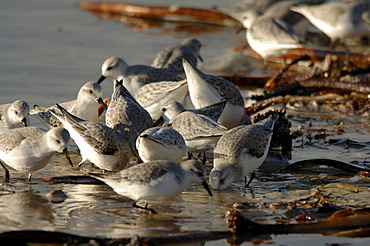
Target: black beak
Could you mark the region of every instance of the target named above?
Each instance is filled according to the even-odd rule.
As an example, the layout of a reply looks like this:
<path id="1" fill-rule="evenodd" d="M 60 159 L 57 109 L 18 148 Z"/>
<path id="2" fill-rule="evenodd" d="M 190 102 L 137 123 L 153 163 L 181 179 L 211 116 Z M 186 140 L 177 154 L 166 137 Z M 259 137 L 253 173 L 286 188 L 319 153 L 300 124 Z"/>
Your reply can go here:
<path id="1" fill-rule="evenodd" d="M 163 115 L 158 119 L 158 120 L 153 123 L 153 127 L 160 126 L 165 122 Z"/>
<path id="2" fill-rule="evenodd" d="M 63 151 L 63 152 L 65 155 L 71 167 L 73 167 L 73 163 L 69 155 L 69 153 L 66 147 Z"/>
<path id="3" fill-rule="evenodd" d="M 202 183 L 202 184 L 207 191 L 210 197 L 211 195 L 212 197 L 212 193 L 206 181 L 204 180 Z"/>
<path id="4" fill-rule="evenodd" d="M 97 99 L 97 102 L 103 107 L 105 111 L 107 110 L 107 106 L 104 102 L 102 98 L 101 97 Z"/>
<path id="5" fill-rule="evenodd" d="M 26 128 L 28 126 L 27 122 L 27 118 L 25 116 L 21 121 Z"/>
<path id="6" fill-rule="evenodd" d="M 244 30 L 245 29 L 242 25 L 241 27 L 237 29 L 236 34 L 238 34 Z"/>
<path id="7" fill-rule="evenodd" d="M 202 62 L 203 62 L 203 58 L 199 55 L 198 56 L 199 60 Z"/>
<path id="8" fill-rule="evenodd" d="M 101 76 L 96 83 L 101 84 L 106 78 L 106 76 L 102 75 Z"/>

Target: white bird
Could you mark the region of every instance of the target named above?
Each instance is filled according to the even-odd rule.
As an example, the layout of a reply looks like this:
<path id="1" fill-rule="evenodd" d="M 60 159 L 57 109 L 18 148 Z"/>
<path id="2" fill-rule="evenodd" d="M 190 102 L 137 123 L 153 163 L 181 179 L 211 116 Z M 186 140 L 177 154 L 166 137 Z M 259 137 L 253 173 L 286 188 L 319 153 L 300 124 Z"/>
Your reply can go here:
<path id="1" fill-rule="evenodd" d="M 107 126 L 115 130 L 120 134 L 125 137 L 130 144 L 134 147 L 137 138 L 139 134 L 148 128 L 153 126 L 153 121 L 150 115 L 135 99 L 132 95 L 122 84 L 122 80 L 117 82 L 116 80 L 114 90 L 112 96 L 106 115 L 105 121 Z"/>
<path id="2" fill-rule="evenodd" d="M 171 100 L 175 100 L 179 102 L 184 105 L 187 103 L 187 97 L 190 101 L 188 90 L 187 80 L 181 80 L 183 81 L 166 82 L 168 81 L 155 82 L 147 84 L 142 87 L 136 92 L 134 96 L 137 101 L 144 109 L 148 111 L 153 119 L 157 120 L 162 115 L 161 108 L 162 105 Z"/>
<path id="3" fill-rule="evenodd" d="M 242 25 L 247 28 L 246 37 L 248 43 L 251 48 L 263 58 L 266 66 L 267 66 L 267 58 L 272 57 L 284 56 L 292 49 L 303 47 L 303 39 L 297 35 L 292 26 L 280 19 L 269 16 L 261 15 L 257 10 L 249 9 L 243 13 Z"/>
<path id="4" fill-rule="evenodd" d="M 179 102 L 175 101 L 170 101 L 162 106 L 162 111 L 165 116 L 169 119 L 169 126 L 178 131 L 184 138 L 189 151 L 190 152 L 204 152 L 212 149 L 215 147 L 218 140 L 228 129 L 210 118 L 206 116 L 189 111 L 185 110 L 185 109 Z"/>
<path id="5" fill-rule="evenodd" d="M 146 162 L 158 160 L 168 160 L 176 163 L 180 162 L 187 152 L 186 144 L 184 139 L 180 133 L 174 129 L 169 127 L 153 127 L 147 129 L 140 134 L 136 141 L 136 147 L 138 151 L 140 157 L 143 162 Z"/>
<path id="6" fill-rule="evenodd" d="M 41 169 L 47 165 L 54 154 L 58 152 L 64 152 L 68 159 L 70 165 L 73 166 L 68 154 L 67 148 L 70 137 L 70 135 L 66 129 L 59 127 L 46 131 L 38 127 L 31 126 L 29 127 L 14 129 L 4 134 L 0 135 L 0 165 L 5 169 L 5 180 L 9 181 L 10 177 L 6 165 L 22 173 L 28 174 L 28 180 L 30 181 L 33 173 L 38 170 Z"/>
<path id="7" fill-rule="evenodd" d="M 186 60 L 182 60 L 188 83 L 189 93 L 192 102 L 195 108 L 202 108 L 218 102 L 223 99 L 227 99 L 227 103 L 223 112 L 218 122 L 227 128 L 231 128 L 239 125 L 246 116 L 244 112 L 245 107 L 243 98 L 240 92 L 233 83 L 222 78 L 205 74 L 198 69 L 191 66 Z"/>
<path id="8" fill-rule="evenodd" d="M 103 88 L 97 83 L 91 81 L 84 84 L 80 89 L 77 96 L 77 99 L 65 102 L 59 104 L 69 112 L 74 115 L 85 120 L 92 122 L 98 122 L 99 117 L 98 112 L 98 106 L 99 104 L 106 108 L 106 106 L 102 99 L 103 92 Z M 39 116 L 40 121 L 48 127 L 58 127 L 62 126 L 60 121 L 53 116 L 50 112 L 50 110 L 54 110 L 54 112 L 60 114 L 59 109 L 55 106 L 45 108 L 34 104 L 34 108 L 37 116 Z"/>
<path id="9" fill-rule="evenodd" d="M 0 134 L 4 133 L 14 128 L 27 127 L 29 123 L 29 104 L 26 102 L 21 100 L 17 100 L 12 103 L 11 103 L 0 105 Z"/>
<path id="10" fill-rule="evenodd" d="M 363 17 L 365 10 L 357 3 L 335 2 L 328 2 L 318 5 L 304 5 L 292 6 L 290 9 L 301 14 L 307 18 L 311 23 L 325 34 L 331 39 L 331 47 L 334 48 L 339 43 L 344 44 L 344 40 L 349 37 L 364 35 L 370 35 L 370 29 L 364 21 Z"/>
<path id="11" fill-rule="evenodd" d="M 188 38 L 183 41 L 180 45 L 174 45 L 164 49 L 159 52 L 153 61 L 151 65 L 153 67 L 163 69 L 180 76 L 184 74 L 184 70 L 182 64 L 182 59 L 186 59 L 192 66 L 196 67 L 198 58 L 203 61 L 199 53 L 200 49 L 202 45 L 198 39 L 194 38 Z"/>
<path id="12" fill-rule="evenodd" d="M 165 70 L 156 68 L 150 66 L 142 65 L 134 65 L 130 66 L 122 59 L 118 57 L 111 57 L 104 62 L 102 66 L 102 73 L 101 77 L 97 81 L 99 84 L 105 80 L 105 78 L 109 78 L 114 81 L 119 80 L 117 81 L 123 80 L 123 85 L 134 95 L 139 88 L 148 83 L 163 81 L 179 81 L 183 79 Z"/>
<path id="13" fill-rule="evenodd" d="M 71 114 L 61 106 L 56 104 L 62 115 L 60 115 L 51 111 L 54 116 L 58 118 L 69 132 L 79 149 L 82 159 L 78 166 L 81 166 L 85 161 L 90 161 L 99 168 L 104 171 L 119 171 L 127 167 L 130 159 L 133 155 L 131 147 L 126 140 L 116 131 L 103 124 L 86 121 Z"/>
<path id="14" fill-rule="evenodd" d="M 244 178 L 247 174 L 252 173 L 252 176 L 246 185 L 247 187 L 254 177 L 254 172 L 264 161 L 268 153 L 273 132 L 274 123 L 279 119 L 279 114 L 274 114 L 264 121 L 253 125 L 239 126 L 229 130 L 220 138 L 214 151 L 214 157 L 213 168 L 210 173 L 209 180 L 213 188 L 222 190 L 227 188 L 232 182 L 237 182 Z"/>
<path id="15" fill-rule="evenodd" d="M 205 188 L 210 196 L 213 196 L 205 180 L 206 173 L 206 169 L 199 161 L 189 160 L 179 164 L 170 161 L 160 160 L 138 164 L 115 174 L 111 175 L 101 175 L 91 174 L 91 175 L 104 182 L 109 186 L 117 193 L 134 200 L 133 207 L 143 209 L 156 214 L 155 210 L 147 207 L 147 201 L 158 201 L 171 199 L 179 194 L 192 183 L 201 183 Z M 137 203 L 142 200 L 146 201 L 146 205 L 144 207 L 137 204 Z"/>

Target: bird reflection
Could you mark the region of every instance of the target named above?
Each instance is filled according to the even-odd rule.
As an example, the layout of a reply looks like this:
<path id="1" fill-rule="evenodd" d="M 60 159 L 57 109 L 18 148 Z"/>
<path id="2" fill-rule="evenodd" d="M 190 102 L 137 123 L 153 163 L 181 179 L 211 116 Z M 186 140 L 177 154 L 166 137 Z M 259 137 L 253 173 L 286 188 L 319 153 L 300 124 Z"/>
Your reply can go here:
<path id="1" fill-rule="evenodd" d="M 53 216 L 54 212 L 50 204 L 47 199 L 31 191 L 27 191 L 25 192 L 18 192 L 0 196 L 0 221 L 7 222 L 3 224 L 6 224 L 10 228 L 2 228 L 8 230 L 33 229 L 37 229 L 50 230 L 54 228 L 53 220 Z"/>

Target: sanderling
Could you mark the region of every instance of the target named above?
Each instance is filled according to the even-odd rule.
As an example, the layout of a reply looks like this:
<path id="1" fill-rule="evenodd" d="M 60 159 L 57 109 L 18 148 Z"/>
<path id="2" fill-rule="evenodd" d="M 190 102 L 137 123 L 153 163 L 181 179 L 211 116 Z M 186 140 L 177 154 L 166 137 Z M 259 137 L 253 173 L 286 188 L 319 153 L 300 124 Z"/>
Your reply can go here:
<path id="1" fill-rule="evenodd" d="M 215 148 L 216 144 L 219 139 L 228 129 L 210 118 L 206 116 L 189 111 L 185 110 L 185 109 L 179 102 L 175 101 L 170 101 L 162 106 L 162 111 L 165 116 L 169 119 L 169 126 L 178 131 L 184 138 L 189 152 L 204 152 L 211 149 Z"/>
<path id="2" fill-rule="evenodd" d="M 138 151 L 140 157 L 143 162 L 146 162 L 158 160 L 167 160 L 178 163 L 180 162 L 187 152 L 187 149 L 185 141 L 183 137 L 179 132 L 172 128 L 168 127 L 153 127 L 147 129 L 140 134 L 136 141 L 136 147 Z"/>
<path id="3" fill-rule="evenodd" d="M 28 126 L 29 122 L 28 115 L 29 117 L 29 104 L 26 102 L 21 100 L 17 100 L 12 103 L 11 103 L 0 105 L 0 134 L 4 133 L 12 129 L 17 128 L 24 127 Z"/>
<path id="4" fill-rule="evenodd" d="M 192 183 L 201 183 L 205 188 L 210 196 L 213 196 L 205 180 L 206 173 L 206 169 L 199 161 L 189 160 L 179 164 L 170 161 L 160 160 L 161 161 L 156 161 L 138 164 L 115 174 L 111 175 L 102 175 L 90 174 L 104 182 L 109 186 L 117 193 L 134 200 L 133 207 L 143 209 L 156 214 L 155 210 L 147 207 L 148 201 L 168 200 L 178 195 Z M 144 207 L 137 204 L 137 203 L 143 199 L 146 203 Z"/>
<path id="5" fill-rule="evenodd" d="M 254 170 L 258 168 L 264 161 L 268 153 L 273 132 L 273 127 L 280 115 L 275 114 L 263 121 L 252 125 L 240 126 L 231 129 L 222 136 L 218 142 L 214 151 L 214 159 L 213 168 L 210 173 L 209 180 L 214 189 L 226 189 L 232 182 L 236 182 L 246 177 L 247 174 L 252 173 L 252 176 L 246 185 L 247 187 L 254 177 Z"/>
<path id="6" fill-rule="evenodd" d="M 105 105 L 102 99 L 103 92 L 103 88 L 97 83 L 91 81 L 84 84 L 80 89 L 77 96 L 77 99 L 59 104 L 72 114 L 78 117 L 91 122 L 98 122 L 99 115 L 98 114 L 98 104 Z M 41 107 L 37 105 L 33 105 L 37 116 L 39 116 L 38 119 L 48 127 L 58 127 L 62 126 L 60 121 L 53 116 L 50 112 L 51 109 L 60 114 L 60 112 L 56 106 L 54 106 L 47 108 Z"/>
<path id="7" fill-rule="evenodd" d="M 250 9 L 252 10 L 246 10 L 243 14 L 243 18 L 242 22 L 244 27 L 247 28 L 246 34 L 246 38 L 248 43 L 251 48 L 263 58 L 266 66 L 267 66 L 267 58 L 272 57 L 284 56 L 288 53 L 290 49 L 299 48 L 303 48 L 303 40 L 296 33 L 291 25 L 285 22 L 280 19 L 269 16 L 261 15 L 258 11 Z"/>
<path id="8" fill-rule="evenodd" d="M 227 101 L 228 100 L 224 99 L 220 101 L 203 108 L 193 109 L 187 109 L 187 111 L 194 112 L 194 113 L 203 115 L 208 117 L 217 122 L 221 115 L 226 105 Z M 154 127 L 162 124 L 168 125 L 169 122 L 168 117 L 162 114 L 158 120 L 154 123 Z M 175 101 L 173 100 L 168 100 L 171 101 Z M 183 103 L 178 102 L 181 104 Z M 160 105 L 163 106 L 164 104 Z"/>
<path id="9" fill-rule="evenodd" d="M 364 35 L 370 33 L 370 29 L 364 21 L 362 17 L 364 13 L 364 9 L 356 3 L 336 2 L 328 2 L 318 5 L 304 5 L 292 6 L 290 9 L 303 15 L 316 27 L 328 36 L 331 40 L 331 47 L 334 48 L 339 42 L 344 45 L 343 41 L 348 37 Z"/>
<path id="10" fill-rule="evenodd" d="M 198 69 L 192 66 L 185 60 L 183 60 L 183 64 L 187 79 L 190 97 L 195 108 L 202 108 L 220 101 L 223 99 L 227 99 L 227 103 L 223 112 L 218 122 L 228 128 L 231 128 L 239 125 L 245 115 L 244 111 L 245 107 L 243 98 L 241 94 L 234 84 L 222 78 L 205 74 Z"/>
<path id="11" fill-rule="evenodd" d="M 119 171 L 127 167 L 130 159 L 133 155 L 131 147 L 125 139 L 118 133 L 114 130 L 103 124 L 86 121 L 71 114 L 58 104 L 56 104 L 62 115 L 60 115 L 51 111 L 54 116 L 58 118 L 69 132 L 79 149 L 82 159 L 78 166 L 81 166 L 85 161 L 90 161 L 99 168 L 104 171 Z"/>
<path id="12" fill-rule="evenodd" d="M 66 129 L 58 127 L 47 131 L 35 126 L 30 126 L 30 127 L 14 129 L 0 136 L 0 165 L 5 169 L 5 180 L 9 181 L 10 177 L 9 172 L 4 164 L 22 173 L 28 174 L 28 180 L 31 180 L 32 173 L 46 166 L 52 157 L 57 152 L 64 152 L 68 159 L 70 165 L 73 166 L 68 154 L 67 148 L 70 137 L 70 135 Z"/>
<path id="13" fill-rule="evenodd" d="M 136 92 L 134 96 L 137 101 L 142 107 L 148 111 L 152 118 L 156 120 L 162 115 L 161 108 L 162 105 L 171 100 L 179 101 L 183 105 L 187 102 L 186 98 L 189 97 L 187 82 L 185 79 L 181 81 L 171 82 L 162 81 L 164 82 L 156 82 L 147 84 L 142 87 Z"/>
<path id="14" fill-rule="evenodd" d="M 118 57 L 111 57 L 104 62 L 102 66 L 102 74 L 97 83 L 103 82 L 105 78 L 109 78 L 114 81 L 123 79 L 123 85 L 134 95 L 139 88 L 148 83 L 154 82 L 165 81 L 179 81 L 183 79 L 165 70 L 156 68 L 150 66 L 142 65 L 134 65 L 130 66 L 122 59 Z"/>
<path id="15" fill-rule="evenodd" d="M 202 45 L 198 39 L 192 38 L 188 38 L 183 41 L 180 45 L 175 45 L 164 49 L 159 52 L 153 61 L 151 65 L 156 68 L 164 69 L 172 73 L 179 75 L 179 76 L 184 75 L 184 70 L 182 64 L 182 58 L 186 59 L 192 66 L 196 67 L 198 58 L 203 61 L 199 53 L 200 49 Z"/>
<path id="16" fill-rule="evenodd" d="M 130 145 L 135 146 L 136 139 L 138 135 L 146 129 L 153 126 L 153 121 L 150 115 L 135 99 L 132 95 L 122 84 L 122 80 L 117 82 L 116 80 L 114 90 L 112 96 L 106 115 L 105 121 L 107 126 L 115 130 L 124 137 L 128 140 Z"/>

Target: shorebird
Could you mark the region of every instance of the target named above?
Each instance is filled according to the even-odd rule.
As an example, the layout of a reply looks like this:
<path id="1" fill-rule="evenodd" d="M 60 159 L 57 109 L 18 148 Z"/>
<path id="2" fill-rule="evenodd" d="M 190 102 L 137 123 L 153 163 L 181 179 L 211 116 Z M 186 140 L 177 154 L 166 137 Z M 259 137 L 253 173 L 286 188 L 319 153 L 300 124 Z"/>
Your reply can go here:
<path id="1" fill-rule="evenodd" d="M 165 81 L 179 81 L 183 79 L 165 70 L 156 68 L 150 66 L 142 65 L 134 65 L 130 66 L 122 59 L 118 57 L 111 57 L 104 62 L 102 66 L 102 74 L 97 83 L 99 84 L 105 80 L 105 78 L 109 78 L 114 81 L 119 80 L 117 81 L 123 80 L 123 85 L 134 95 L 139 88 L 146 84 L 154 82 Z"/>
<path id="2" fill-rule="evenodd" d="M 91 81 L 84 84 L 80 89 L 77 96 L 77 99 L 65 102 L 59 104 L 69 112 L 74 115 L 85 120 L 92 122 L 98 122 L 99 117 L 98 112 L 98 106 L 99 104 L 106 108 L 106 106 L 102 99 L 103 92 L 103 88 L 97 83 Z M 62 125 L 60 121 L 56 117 L 51 114 L 50 110 L 60 114 L 58 107 L 54 106 L 47 108 L 36 105 L 34 105 L 34 110 L 39 119 L 45 126 L 49 127 L 61 127 Z"/>
<path id="3" fill-rule="evenodd" d="M 182 64 L 182 59 L 186 59 L 192 66 L 196 67 L 198 58 L 203 61 L 199 53 L 200 49 L 202 45 L 198 39 L 194 38 L 188 38 L 183 41 L 180 45 L 171 46 L 160 51 L 152 62 L 151 66 L 157 68 L 164 69 L 172 73 L 179 75 L 179 76 L 184 75 L 184 70 Z"/>
<path id="4" fill-rule="evenodd" d="M 358 3 L 336 2 L 329 2 L 318 5 L 304 5 L 292 6 L 290 9 L 301 14 L 307 18 L 311 23 L 325 34 L 331 39 L 331 47 L 334 49 L 339 42 L 347 49 L 344 45 L 344 42 L 346 38 L 350 37 L 370 34 L 370 29 L 363 19 L 364 10 Z"/>
<path id="5" fill-rule="evenodd" d="M 109 186 L 117 193 L 134 200 L 133 207 L 143 209 L 152 213 L 157 213 L 154 209 L 147 207 L 149 201 L 168 200 L 178 195 L 192 183 L 201 183 L 205 188 L 211 197 L 212 193 L 208 186 L 207 182 L 205 181 L 206 171 L 205 167 L 198 161 L 193 160 L 189 160 L 179 164 L 170 161 L 160 160 L 138 164 L 115 174 L 111 175 L 99 175 L 91 173 L 91 175 L 104 182 Z M 143 200 L 146 201 L 145 206 L 141 206 L 136 203 Z"/>
<path id="6" fill-rule="evenodd" d="M 205 107 L 218 102 L 224 99 L 227 99 L 227 103 L 217 123 L 219 123 L 228 128 L 232 128 L 239 125 L 244 118 L 247 117 L 244 112 L 244 100 L 239 91 L 233 83 L 222 78 L 205 74 L 198 69 L 191 66 L 186 60 L 182 60 L 188 83 L 189 93 L 192 102 L 196 109 Z"/>
<path id="7" fill-rule="evenodd" d="M 56 152 L 64 152 L 66 155 L 70 165 L 73 166 L 68 154 L 67 148 L 70 137 L 70 135 L 66 129 L 58 127 L 47 131 L 34 126 L 20 128 L 13 129 L 4 134 L 0 135 L 0 165 L 4 168 L 5 174 L 5 181 L 9 181 L 10 177 L 9 172 L 5 165 L 6 165 L 22 173 L 28 174 L 28 180 L 31 181 L 32 174 L 36 171 L 46 166 Z"/>
<path id="8" fill-rule="evenodd" d="M 160 160 L 167 160 L 179 163 L 183 158 L 187 152 L 185 140 L 179 132 L 172 128 L 168 127 L 153 127 L 147 129 L 141 133 L 138 137 L 136 141 L 136 146 L 139 155 L 142 161 L 145 162 Z"/>
<path id="9" fill-rule="evenodd" d="M 273 132 L 274 123 L 279 119 L 279 114 L 274 114 L 265 120 L 256 124 L 236 127 L 226 132 L 219 140 L 214 151 L 214 157 L 213 168 L 210 173 L 209 180 L 213 188 L 222 190 L 227 188 L 232 182 L 236 182 L 246 177 L 249 173 L 253 173 L 248 183 L 246 183 L 246 187 L 248 186 L 255 176 L 254 172 L 264 161 L 268 153 Z"/>
<path id="10" fill-rule="evenodd" d="M 131 94 L 123 85 L 122 81 L 116 81 L 114 89 L 110 103 L 108 109 L 106 113 L 105 122 L 107 126 L 115 130 L 120 134 L 126 138 L 129 143 L 134 148 L 136 140 L 139 134 L 148 128 L 153 126 L 153 121 L 150 115 L 135 99 Z"/>
<path id="11" fill-rule="evenodd" d="M 228 129 L 210 118 L 206 116 L 189 111 L 185 110 L 185 109 L 181 104 L 176 101 L 170 101 L 162 106 L 162 111 L 165 116 L 169 119 L 169 126 L 178 131 L 182 135 L 185 140 L 189 152 L 204 152 L 213 149 L 216 145 L 219 139 Z"/>
<path id="12" fill-rule="evenodd" d="M 95 165 L 103 171 L 119 171 L 127 167 L 130 159 L 133 155 L 133 151 L 127 141 L 116 131 L 103 124 L 90 122 L 79 118 L 71 114 L 61 106 L 58 103 L 57 106 L 61 113 L 61 115 L 51 111 L 54 116 L 58 118 L 69 132 L 79 149 L 82 159 L 78 166 L 80 166 L 85 162 L 89 160 Z"/>
<path id="13" fill-rule="evenodd" d="M 297 35 L 292 26 L 286 22 L 285 22 L 280 19 L 269 16 L 262 15 L 256 10 L 251 9 L 244 11 L 242 21 L 243 26 L 247 29 L 246 36 L 247 41 L 250 47 L 264 59 L 266 68 L 268 64 L 267 59 L 271 57 L 285 56 L 291 49 L 299 48 L 303 48 L 303 39 Z"/>
<path id="14" fill-rule="evenodd" d="M 17 100 L 12 103 L 11 103 L 0 105 L 0 134 L 4 133 L 12 129 L 23 127 L 27 127 L 29 124 L 29 104 L 26 102 L 21 100 Z"/>

